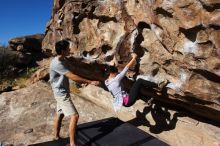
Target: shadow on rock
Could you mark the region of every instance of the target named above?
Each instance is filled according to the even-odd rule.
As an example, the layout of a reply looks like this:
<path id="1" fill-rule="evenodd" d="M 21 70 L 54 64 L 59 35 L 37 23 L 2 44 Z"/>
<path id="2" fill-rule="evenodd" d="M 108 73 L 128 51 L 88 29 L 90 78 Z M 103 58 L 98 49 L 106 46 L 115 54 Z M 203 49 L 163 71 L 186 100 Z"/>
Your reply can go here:
<path id="1" fill-rule="evenodd" d="M 136 118 L 129 120 L 131 121 L 126 121 L 129 123 L 135 126 L 145 126 L 149 127 L 150 132 L 156 134 L 162 133 L 164 131 L 168 131 L 174 129 L 178 120 L 178 117 L 183 117 L 184 115 L 178 112 L 174 113 L 172 117 L 171 114 L 168 110 L 167 108 L 163 107 L 158 104 L 152 104 L 148 106 L 146 106 L 143 110 L 143 112 L 139 111 L 140 110 L 136 111 Z M 151 114 L 152 117 L 155 123 L 156 124 L 151 124 L 151 123 L 146 117 L 147 114 Z"/>

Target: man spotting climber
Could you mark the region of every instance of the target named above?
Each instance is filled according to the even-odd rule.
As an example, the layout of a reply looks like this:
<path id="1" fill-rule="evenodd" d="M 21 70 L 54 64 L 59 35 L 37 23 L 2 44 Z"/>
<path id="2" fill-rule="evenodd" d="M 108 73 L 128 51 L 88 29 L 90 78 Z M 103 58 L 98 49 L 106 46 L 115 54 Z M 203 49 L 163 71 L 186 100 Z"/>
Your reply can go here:
<path id="1" fill-rule="evenodd" d="M 69 83 L 69 79 L 73 80 L 74 81 L 82 83 L 86 83 L 96 85 L 100 84 L 99 83 L 98 81 L 92 81 L 79 76 L 73 73 L 69 70 L 68 65 L 66 58 L 69 54 L 70 49 L 69 46 L 70 46 L 69 42 L 65 40 L 60 40 L 62 41 L 58 41 L 55 45 L 55 49 L 57 54 L 57 56 L 53 58 L 50 64 L 50 71 L 49 69 L 50 75 L 50 81 L 54 95 L 55 98 L 57 103 L 57 111 L 55 115 L 55 120 L 54 124 L 55 132 L 55 138 L 58 139 L 60 138 L 60 133 L 61 123 L 64 116 L 69 117 L 70 117 L 69 131 L 70 141 L 70 146 L 75 146 L 75 131 L 79 116 L 79 115 L 70 97 Z"/>

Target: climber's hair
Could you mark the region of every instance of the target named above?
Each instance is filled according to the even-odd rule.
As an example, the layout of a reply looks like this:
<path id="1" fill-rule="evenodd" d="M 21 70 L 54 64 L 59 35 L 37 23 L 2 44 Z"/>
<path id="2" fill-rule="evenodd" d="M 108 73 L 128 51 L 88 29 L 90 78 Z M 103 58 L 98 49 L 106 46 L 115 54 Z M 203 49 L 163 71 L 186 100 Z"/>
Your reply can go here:
<path id="1" fill-rule="evenodd" d="M 62 50 L 67 50 L 69 47 L 70 43 L 66 40 L 63 40 L 56 42 L 55 47 L 56 52 L 59 56 L 60 55 L 62 54 Z"/>
<path id="2" fill-rule="evenodd" d="M 111 66 L 107 65 L 105 67 L 105 72 L 106 76 L 109 76 L 110 73 L 118 73 L 118 70 L 116 66 L 109 65 Z"/>
<path id="3" fill-rule="evenodd" d="M 118 71 L 117 67 L 113 66 L 109 66 L 109 68 L 108 72 L 111 73 L 118 73 Z"/>

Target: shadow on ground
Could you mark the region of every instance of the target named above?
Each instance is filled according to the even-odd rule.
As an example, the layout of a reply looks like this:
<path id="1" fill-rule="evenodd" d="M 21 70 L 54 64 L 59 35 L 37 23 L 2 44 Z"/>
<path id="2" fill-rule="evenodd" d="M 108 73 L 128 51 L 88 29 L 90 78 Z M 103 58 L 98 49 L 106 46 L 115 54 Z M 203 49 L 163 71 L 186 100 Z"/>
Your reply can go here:
<path id="1" fill-rule="evenodd" d="M 62 139 L 50 141 L 36 144 L 30 145 L 27 146 L 68 146 L 69 144 L 69 138 L 62 138 Z"/>
<path id="2" fill-rule="evenodd" d="M 137 127 L 138 126 L 145 126 L 149 127 L 149 131 L 152 133 L 157 134 L 161 133 L 164 131 L 168 131 L 174 129 L 178 120 L 178 117 L 182 117 L 185 116 L 184 114 L 177 112 L 172 115 L 174 116 L 171 116 L 171 114 L 166 107 L 162 107 L 161 105 L 157 104 L 152 104 L 150 105 L 145 107 L 142 112 L 138 110 L 137 112 L 136 110 L 136 116 L 135 118 L 128 121 L 127 122 Z M 155 123 L 156 124 L 151 124 L 146 117 L 147 113 L 148 114 L 150 113 Z"/>

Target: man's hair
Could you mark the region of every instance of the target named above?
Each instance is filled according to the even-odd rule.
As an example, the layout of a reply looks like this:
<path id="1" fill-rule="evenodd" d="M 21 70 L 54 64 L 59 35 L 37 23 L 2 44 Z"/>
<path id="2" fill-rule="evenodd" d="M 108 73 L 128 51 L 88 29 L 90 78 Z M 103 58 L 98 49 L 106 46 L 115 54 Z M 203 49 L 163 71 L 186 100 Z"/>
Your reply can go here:
<path id="1" fill-rule="evenodd" d="M 60 54 L 61 56 L 62 50 L 67 50 L 68 49 L 70 44 L 69 43 L 67 40 L 62 40 L 57 42 L 56 41 L 55 48 L 56 52 L 59 56 Z"/>

